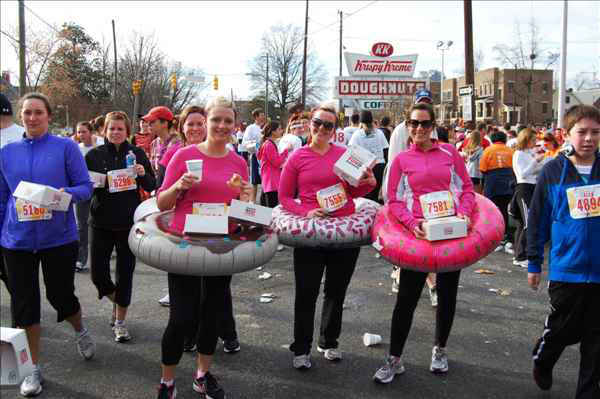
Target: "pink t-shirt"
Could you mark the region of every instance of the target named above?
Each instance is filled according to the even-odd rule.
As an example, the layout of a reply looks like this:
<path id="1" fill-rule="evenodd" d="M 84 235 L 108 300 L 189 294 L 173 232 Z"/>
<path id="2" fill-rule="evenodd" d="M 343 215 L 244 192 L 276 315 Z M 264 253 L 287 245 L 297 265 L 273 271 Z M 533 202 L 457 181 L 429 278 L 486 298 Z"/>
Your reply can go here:
<path id="1" fill-rule="evenodd" d="M 288 155 L 288 149 L 284 150 L 280 155 L 277 146 L 272 140 L 266 140 L 261 146 L 257 156 L 260 163 L 260 172 L 262 183 L 261 182 L 264 193 L 276 191 L 278 190 L 282 167 L 286 160 Z"/>
<path id="2" fill-rule="evenodd" d="M 411 231 L 419 224 L 418 219 L 423 219 L 423 213 L 420 202 L 420 195 L 438 191 L 450 191 L 453 197 L 457 213 L 465 215 L 470 217 L 475 205 L 475 197 L 471 179 L 467 172 L 464 161 L 453 145 L 442 143 L 436 141 L 430 150 L 424 152 L 413 143 L 409 150 L 401 152 L 394 159 L 389 169 L 388 191 L 389 207 L 393 215 Z"/>
<path id="3" fill-rule="evenodd" d="M 243 180 L 248 181 L 248 169 L 245 160 L 230 150 L 225 157 L 219 158 L 210 157 L 204 154 L 193 144 L 176 152 L 167 167 L 163 184 L 159 192 L 167 189 L 177 182 L 182 175 L 187 172 L 186 160 L 203 160 L 203 167 L 202 180 L 194 185 L 177 199 L 175 207 L 175 213 L 170 228 L 181 233 L 184 227 L 186 215 L 192 213 L 193 203 L 225 203 L 229 204 L 231 200 L 239 197 L 239 190 L 233 190 L 227 186 L 227 181 L 236 173 L 241 176 Z"/>
<path id="4" fill-rule="evenodd" d="M 166 168 L 173 157 L 177 151 L 183 147 L 183 143 L 179 142 L 172 146 L 167 149 L 162 158 L 159 162 L 160 165 Z"/>
<path id="5" fill-rule="evenodd" d="M 317 191 L 342 182 L 349 199 L 363 196 L 372 191 L 375 186 L 366 184 L 356 187 L 350 185 L 333 173 L 333 166 L 346 150 L 339 146 L 332 144 L 327 152 L 323 155 L 318 154 L 307 145 L 295 151 L 288 159 L 284 167 L 279 186 L 279 199 L 283 207 L 294 214 L 305 216 L 309 211 L 320 207 L 316 195 Z M 344 207 L 332 213 L 332 217 L 352 215 L 355 211 L 354 201 L 349 200 Z M 295 201 L 297 191 L 300 204 Z"/>

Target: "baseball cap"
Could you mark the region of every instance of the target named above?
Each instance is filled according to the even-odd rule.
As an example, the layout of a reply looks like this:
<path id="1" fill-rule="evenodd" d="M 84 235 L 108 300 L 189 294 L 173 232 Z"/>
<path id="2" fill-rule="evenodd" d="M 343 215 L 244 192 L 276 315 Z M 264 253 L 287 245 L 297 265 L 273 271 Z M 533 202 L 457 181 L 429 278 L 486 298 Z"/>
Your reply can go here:
<path id="1" fill-rule="evenodd" d="M 432 101 L 432 95 L 430 91 L 426 89 L 421 89 L 417 91 L 415 95 L 415 103 L 418 103 L 424 99 L 428 99 L 431 103 Z"/>
<path id="2" fill-rule="evenodd" d="M 146 115 L 141 118 L 150 123 L 158 119 L 170 121 L 174 120 L 174 115 L 168 107 L 162 106 L 153 107 Z"/>
<path id="3" fill-rule="evenodd" d="M 12 105 L 8 99 L 4 94 L 0 93 L 0 115 L 6 116 L 10 116 L 13 115 Z"/>

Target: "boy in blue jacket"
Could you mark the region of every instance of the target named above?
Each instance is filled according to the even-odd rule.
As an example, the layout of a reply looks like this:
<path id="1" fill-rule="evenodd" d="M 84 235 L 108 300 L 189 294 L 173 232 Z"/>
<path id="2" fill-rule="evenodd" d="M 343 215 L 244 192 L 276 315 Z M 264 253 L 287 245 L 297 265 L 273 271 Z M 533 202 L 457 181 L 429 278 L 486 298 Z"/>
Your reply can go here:
<path id="1" fill-rule="evenodd" d="M 569 144 L 568 149 L 546 164 L 539 175 L 529 213 L 527 237 L 528 269 L 528 284 L 535 291 L 539 285 L 545 244 L 551 240 L 549 267 L 549 291 L 551 311 L 546 320 L 542 337 L 537 342 L 533 351 L 533 378 L 540 389 L 549 390 L 552 385 L 552 370 L 567 345 L 580 343 L 581 357 L 576 399 L 600 399 L 600 169 L 600 155 L 598 151 L 600 140 L 600 110 L 590 106 L 574 106 L 569 109 L 564 118 Z"/>

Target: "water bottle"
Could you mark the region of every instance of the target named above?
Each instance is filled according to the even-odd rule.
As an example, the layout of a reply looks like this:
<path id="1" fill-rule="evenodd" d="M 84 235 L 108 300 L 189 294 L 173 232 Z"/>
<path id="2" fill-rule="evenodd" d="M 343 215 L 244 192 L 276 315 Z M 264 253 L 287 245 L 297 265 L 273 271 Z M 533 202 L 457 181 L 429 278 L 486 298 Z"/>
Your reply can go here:
<path id="1" fill-rule="evenodd" d="M 130 150 L 128 154 L 126 156 L 126 167 L 129 168 L 133 168 L 136 163 L 136 157 L 134 153 Z"/>

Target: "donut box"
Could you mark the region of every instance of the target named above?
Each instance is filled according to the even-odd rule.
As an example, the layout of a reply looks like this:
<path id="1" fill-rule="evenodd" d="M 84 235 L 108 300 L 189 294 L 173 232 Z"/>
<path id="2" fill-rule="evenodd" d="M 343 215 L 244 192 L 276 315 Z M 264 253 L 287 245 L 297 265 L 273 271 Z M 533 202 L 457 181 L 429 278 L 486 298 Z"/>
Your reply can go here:
<path id="1" fill-rule="evenodd" d="M 66 192 L 63 192 L 53 187 L 24 181 L 21 181 L 18 185 L 13 195 L 15 197 L 45 208 L 55 211 L 68 211 L 72 196 L 72 195 Z"/>
<path id="2" fill-rule="evenodd" d="M 426 239 L 430 241 L 435 241 L 458 238 L 465 237 L 467 236 L 467 224 L 465 220 L 454 216 L 444 217 L 435 219 L 431 219 L 423 222 L 423 229 L 426 235 Z"/>
<path id="3" fill-rule="evenodd" d="M 353 186 L 358 187 L 360 179 L 362 178 L 366 170 L 374 165 L 376 161 L 376 157 L 369 151 L 359 146 L 351 146 L 346 151 L 338 160 L 334 165 L 333 172 L 338 176 Z"/>

